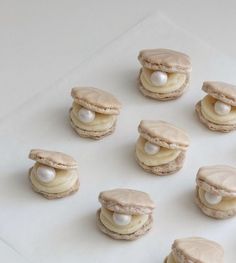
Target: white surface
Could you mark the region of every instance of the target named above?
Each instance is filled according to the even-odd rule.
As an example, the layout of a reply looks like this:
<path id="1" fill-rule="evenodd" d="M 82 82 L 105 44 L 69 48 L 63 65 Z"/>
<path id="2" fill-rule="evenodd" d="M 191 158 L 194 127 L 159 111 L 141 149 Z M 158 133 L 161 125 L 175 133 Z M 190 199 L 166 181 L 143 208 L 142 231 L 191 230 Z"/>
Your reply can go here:
<path id="1" fill-rule="evenodd" d="M 157 15 L 141 22 L 134 28 L 87 60 L 69 74 L 64 74 L 68 69 L 55 60 L 52 65 L 57 66 L 55 75 L 51 74 L 46 66 L 48 60 L 44 60 L 45 71 L 39 80 L 42 87 L 38 87 L 37 77 L 41 64 L 35 66 L 36 76 L 29 75 L 36 87 L 21 84 L 22 92 L 18 90 L 3 92 L 7 96 L 2 103 L 3 110 L 0 134 L 2 160 L 1 164 L 0 205 L 1 209 L 0 226 L 0 237 L 10 245 L 0 255 L 0 259 L 9 262 L 15 262 L 6 253 L 11 247 L 20 252 L 28 262 L 115 262 L 135 260 L 139 262 L 161 262 L 169 252 L 171 244 L 175 238 L 194 235 L 199 235 L 216 240 L 224 246 L 226 254 L 225 262 L 234 263 L 236 258 L 235 247 L 235 220 L 217 221 L 206 217 L 200 213 L 193 203 L 193 193 L 197 169 L 202 165 L 218 163 L 235 164 L 235 134 L 224 135 L 210 132 L 198 123 L 193 111 L 194 103 L 204 95 L 200 90 L 202 81 L 208 79 L 216 79 L 233 82 L 236 71 L 236 63 L 174 24 L 164 17 Z M 95 213 L 99 205 L 97 198 L 99 191 L 115 187 L 130 187 L 148 191 L 157 204 L 154 228 L 150 233 L 138 241 L 129 243 L 110 240 L 96 229 Z M 161 118 L 186 129 L 190 134 L 192 141 L 184 169 L 176 175 L 160 178 L 154 177 L 144 172 L 136 165 L 133 155 L 134 145 L 138 135 L 136 127 L 142 118 Z M 160 103 L 142 97 L 136 88 L 136 81 L 139 65 L 136 58 L 139 49 L 156 46 L 173 48 L 188 53 L 193 59 L 193 72 L 190 90 L 179 101 Z M 99 142 L 95 142 L 78 138 L 69 126 L 68 119 L 68 109 L 71 105 L 70 90 L 74 84 L 93 85 L 114 92 L 123 103 L 123 108 L 115 134 Z M 27 170 L 33 163 L 27 159 L 29 149 L 38 147 L 63 151 L 74 156 L 80 164 L 81 190 L 73 196 L 62 200 L 48 201 L 32 192 L 27 181 Z M 62 74 L 64 78 L 48 89 L 48 85 L 56 80 Z M 15 71 L 10 65 L 6 77 L 9 82 L 10 73 Z M 27 77 L 32 71 L 31 67 L 24 70 Z M 46 83 L 41 82 L 45 72 Z M 65 63 L 69 68 L 74 65 Z M 76 53 L 72 49 L 71 56 Z M 27 47 L 24 54 L 28 55 Z M 19 52 L 19 57 L 24 53 Z M 12 105 L 8 102 L 12 99 Z"/>

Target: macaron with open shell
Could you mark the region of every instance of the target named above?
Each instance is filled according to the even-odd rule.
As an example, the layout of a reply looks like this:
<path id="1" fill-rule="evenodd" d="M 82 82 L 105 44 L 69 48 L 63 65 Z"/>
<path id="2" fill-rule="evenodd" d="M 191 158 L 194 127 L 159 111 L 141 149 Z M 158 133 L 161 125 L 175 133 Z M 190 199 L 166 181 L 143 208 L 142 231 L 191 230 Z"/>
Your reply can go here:
<path id="1" fill-rule="evenodd" d="M 228 132 L 232 131 L 236 129 L 236 86 L 224 82 L 214 81 L 205 81 L 202 86 L 202 90 L 206 92 L 207 94 L 203 99 L 196 104 L 195 109 L 200 121 L 209 129 L 215 131 L 224 132 Z"/>
<path id="2" fill-rule="evenodd" d="M 226 165 L 213 165 L 209 166 L 201 167 L 198 171 L 196 181 L 197 185 L 196 187 L 195 200 L 197 205 L 205 215 L 218 219 L 225 219 L 236 215 L 236 168 Z"/>
<path id="3" fill-rule="evenodd" d="M 70 110 L 70 119 L 71 125 L 78 134 L 79 136 L 98 140 L 103 138 L 113 133 L 115 129 L 117 120 L 117 116 L 120 114 L 121 104 L 113 95 L 106 91 L 99 89 L 91 87 L 76 87 L 72 89 L 71 94 L 74 100 L 72 107 Z"/>
<path id="4" fill-rule="evenodd" d="M 146 49 L 139 52 L 138 59 L 142 66 L 139 76 L 139 89 L 143 95 L 154 99 L 163 101 L 168 100 L 174 100 L 182 95 L 189 85 L 190 79 L 190 73 L 192 68 L 191 63 L 189 56 L 183 53 L 176 51 L 168 49 Z"/>
<path id="5" fill-rule="evenodd" d="M 152 214 L 155 206 L 153 202 L 147 193 L 140 191 L 129 189 L 121 188 L 104 191 L 99 194 L 99 201 L 102 206 L 97 212 L 97 224 L 100 230 L 105 234 L 109 236 L 114 239 L 127 240 L 134 240 L 142 236 L 148 232 L 152 228 L 153 218 Z"/>
<path id="6" fill-rule="evenodd" d="M 32 149 L 29 154 L 29 158 L 37 162 L 30 168 L 29 173 L 29 179 L 32 186 L 33 190 L 48 199 L 56 199 L 65 197 L 74 193 L 79 190 L 78 165 L 76 161 L 73 157 L 66 154 L 60 152 L 50 151 L 39 149 Z"/>
<path id="7" fill-rule="evenodd" d="M 174 173 L 181 169 L 184 163 L 185 157 L 186 152 L 189 146 L 189 138 L 186 132 L 178 128 L 171 124 L 164 121 L 142 120 L 139 125 L 138 130 L 140 135 L 136 143 L 136 148 L 135 152 L 137 163 L 146 171 L 152 173 L 156 175 L 166 175 Z"/>

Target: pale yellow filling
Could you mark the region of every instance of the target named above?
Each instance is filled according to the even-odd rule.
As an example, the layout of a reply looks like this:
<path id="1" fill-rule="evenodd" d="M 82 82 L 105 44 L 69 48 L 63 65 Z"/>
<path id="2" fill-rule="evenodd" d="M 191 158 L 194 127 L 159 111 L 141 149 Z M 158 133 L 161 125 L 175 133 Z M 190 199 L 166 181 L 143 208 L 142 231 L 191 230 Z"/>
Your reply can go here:
<path id="1" fill-rule="evenodd" d="M 232 108 L 229 114 L 225 115 L 219 115 L 215 112 L 214 108 L 214 104 L 218 100 L 209 95 L 206 95 L 201 101 L 201 110 L 203 117 L 210 121 L 217 124 L 227 124 L 231 125 L 236 123 L 236 107 L 232 107 Z"/>
<path id="2" fill-rule="evenodd" d="M 74 102 L 72 107 L 71 118 L 74 124 L 81 129 L 89 131 L 104 131 L 110 129 L 114 124 L 117 118 L 116 115 L 103 114 L 96 112 L 95 113 L 95 118 L 92 122 L 88 123 L 84 123 L 79 120 L 78 115 L 78 111 L 83 107 L 78 104 Z"/>
<path id="3" fill-rule="evenodd" d="M 186 75 L 181 73 L 167 73 L 168 75 L 168 79 L 166 84 L 162 86 L 156 86 L 152 83 L 150 79 L 151 75 L 154 71 L 151 70 L 146 68 L 142 68 L 142 71 L 140 77 L 141 82 L 144 87 L 148 90 L 155 93 L 169 93 L 174 91 L 177 90 L 182 87 L 186 80 Z"/>
<path id="4" fill-rule="evenodd" d="M 33 168 L 31 172 L 30 177 L 31 181 L 35 188 L 39 190 L 40 191 L 47 193 L 61 193 L 66 191 L 73 187 L 76 182 L 78 178 L 77 170 L 75 169 L 66 170 L 56 169 L 56 176 L 52 182 L 46 183 L 39 181 L 39 180 L 36 175 L 36 171 L 38 167 L 41 164 L 37 163 L 36 163 Z"/>
<path id="5" fill-rule="evenodd" d="M 139 160 L 143 163 L 148 166 L 155 166 L 165 164 L 170 162 L 174 160 L 178 157 L 181 152 L 181 151 L 173 149 L 169 149 L 167 148 L 161 147 L 159 152 L 153 155 L 150 155 L 145 152 L 144 147 L 147 140 L 140 136 L 136 144 L 136 155 Z"/>
<path id="6" fill-rule="evenodd" d="M 167 261 L 166 263 L 177 263 L 174 258 L 172 254 L 172 253 L 168 256 Z"/>
<path id="7" fill-rule="evenodd" d="M 143 226 L 147 221 L 149 217 L 149 215 L 132 215 L 132 219 L 130 223 L 128 225 L 122 226 L 115 224 L 113 220 L 113 212 L 103 207 L 101 208 L 100 219 L 101 221 L 106 228 L 116 233 L 123 234 L 130 234 L 135 232 Z"/>
<path id="8" fill-rule="evenodd" d="M 217 210 L 226 211 L 230 210 L 234 208 L 236 208 L 236 198 L 228 197 L 223 197 L 221 202 L 217 204 L 213 205 L 210 204 L 206 201 L 205 196 L 205 191 L 203 189 L 199 188 L 198 193 L 199 193 L 199 197 L 202 203 L 206 206 L 213 209 Z"/>

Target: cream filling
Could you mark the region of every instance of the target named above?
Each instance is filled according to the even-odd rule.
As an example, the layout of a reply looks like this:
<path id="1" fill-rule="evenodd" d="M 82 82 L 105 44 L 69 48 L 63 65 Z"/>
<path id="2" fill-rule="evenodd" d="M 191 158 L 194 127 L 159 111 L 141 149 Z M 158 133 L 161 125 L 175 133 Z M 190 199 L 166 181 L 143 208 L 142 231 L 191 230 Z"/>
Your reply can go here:
<path id="1" fill-rule="evenodd" d="M 218 100 L 209 95 L 206 95 L 201 101 L 201 111 L 204 118 L 214 123 L 219 124 L 226 124 L 231 125 L 236 124 L 236 107 L 232 107 L 232 108 L 229 114 L 225 115 L 219 115 L 215 112 L 214 108 L 214 104 Z"/>
<path id="2" fill-rule="evenodd" d="M 154 71 L 151 70 L 146 68 L 142 68 L 142 71 L 140 77 L 141 82 L 144 87 L 148 90 L 155 93 L 169 93 L 174 91 L 177 90 L 182 87 L 186 80 L 186 75 L 181 73 L 167 73 L 168 75 L 168 79 L 166 84 L 162 86 L 156 86 L 152 83 L 150 79 L 151 75 Z"/>
<path id="3" fill-rule="evenodd" d="M 130 223 L 128 225 L 122 226 L 115 224 L 113 220 L 113 212 L 103 207 L 101 208 L 100 219 L 101 221 L 106 228 L 113 232 L 120 234 L 130 234 L 135 232 L 143 226 L 147 221 L 149 217 L 149 215 L 132 215 L 132 219 Z"/>
<path id="4" fill-rule="evenodd" d="M 167 261 L 166 263 L 179 263 L 176 261 L 175 260 L 172 253 L 168 256 Z"/>
<path id="5" fill-rule="evenodd" d="M 144 147 L 147 140 L 140 136 L 136 144 L 136 155 L 139 160 L 143 163 L 148 166 L 156 166 L 168 163 L 174 160 L 178 157 L 181 152 L 180 150 L 170 149 L 164 147 L 160 147 L 160 151 L 157 153 L 153 155 L 150 155 L 145 152 Z"/>
<path id="6" fill-rule="evenodd" d="M 78 104 L 74 102 L 72 106 L 71 117 L 72 120 L 75 125 L 81 129 L 89 131 L 104 131 L 110 129 L 114 124 L 116 120 L 116 115 L 103 114 L 96 112 L 95 113 L 95 118 L 92 122 L 86 123 L 81 122 L 78 117 L 78 111 L 83 107 Z"/>
<path id="7" fill-rule="evenodd" d="M 36 173 L 37 169 L 40 164 L 36 163 L 31 171 L 30 177 L 31 181 L 35 188 L 39 190 L 40 191 L 47 193 L 61 193 L 66 191 L 72 188 L 78 179 L 77 169 L 64 170 L 60 169 L 55 169 L 56 171 L 56 176 L 52 182 L 46 183 L 42 182 L 37 178 Z"/>
<path id="8" fill-rule="evenodd" d="M 206 201 L 205 196 L 205 191 L 202 189 L 200 187 L 198 191 L 199 197 L 201 201 L 206 207 L 216 210 L 227 211 L 236 208 L 236 198 L 228 197 L 222 197 L 222 201 L 220 203 L 213 205 L 210 204 Z"/>

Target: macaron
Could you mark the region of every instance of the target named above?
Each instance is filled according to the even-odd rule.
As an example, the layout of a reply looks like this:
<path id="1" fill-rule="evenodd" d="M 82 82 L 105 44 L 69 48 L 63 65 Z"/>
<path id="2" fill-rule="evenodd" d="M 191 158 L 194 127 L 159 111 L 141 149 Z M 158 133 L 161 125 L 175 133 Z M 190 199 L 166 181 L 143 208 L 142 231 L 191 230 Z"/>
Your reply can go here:
<path id="1" fill-rule="evenodd" d="M 196 104 L 195 109 L 200 121 L 207 127 L 211 130 L 215 131 L 224 132 L 229 132 L 236 129 L 236 86 L 224 82 L 212 81 L 207 81 L 203 83 L 202 90 L 208 94 Z"/>
<path id="2" fill-rule="evenodd" d="M 137 163 L 146 171 L 152 173 L 156 175 L 166 175 L 174 173 L 181 169 L 184 163 L 186 152 L 189 146 L 189 138 L 186 132 L 179 128 L 178 128 L 171 124 L 164 121 L 142 120 L 138 126 L 138 130 L 140 135 L 136 143 L 136 151 L 135 149 Z"/>
<path id="3" fill-rule="evenodd" d="M 70 156 L 66 154 L 59 152 L 50 151 L 38 149 L 32 149 L 29 154 L 29 158 L 37 162 L 30 168 L 29 173 L 29 179 L 31 183 L 33 190 L 48 199 L 56 199 L 65 197 L 75 192 L 79 189 L 78 166 L 76 161 Z"/>
<path id="4" fill-rule="evenodd" d="M 163 101 L 170 100 L 174 100 L 182 95 L 189 85 L 190 80 L 191 64 L 190 57 L 183 53 L 176 51 L 168 49 L 146 49 L 139 52 L 138 59 L 142 66 L 139 76 L 139 89 L 143 95 L 154 99 Z"/>
<path id="5" fill-rule="evenodd" d="M 134 240 L 142 236 L 148 232 L 152 228 L 153 218 L 152 213 L 155 206 L 153 202 L 147 193 L 135 190 L 127 189 L 114 189 L 112 190 L 104 191 L 99 194 L 99 201 L 102 206 L 97 212 L 97 224 L 100 230 L 105 234 L 114 239 L 123 240 Z"/>
<path id="6" fill-rule="evenodd" d="M 105 91 L 96 88 L 90 87 L 77 87 L 72 89 L 71 94 L 74 99 L 72 107 L 70 110 L 70 117 L 71 125 L 78 134 L 79 136 L 98 140 L 103 138 L 113 133 L 114 132 L 117 120 L 117 116 L 119 115 L 121 107 L 121 103 L 111 94 Z"/>
<path id="7" fill-rule="evenodd" d="M 216 242 L 199 237 L 190 237 L 188 238 L 178 239 L 174 241 L 170 255 L 165 259 L 164 263 L 223 263 L 224 261 L 224 251 L 222 247 L 217 243 Z"/>
<path id="8" fill-rule="evenodd" d="M 218 219 L 225 219 L 236 215 L 236 168 L 230 166 L 224 165 L 215 165 L 209 166 L 201 167 L 198 171 L 196 179 L 197 184 L 195 198 L 197 206 L 201 209 L 202 212 L 208 216 Z"/>

